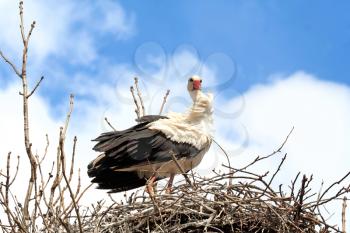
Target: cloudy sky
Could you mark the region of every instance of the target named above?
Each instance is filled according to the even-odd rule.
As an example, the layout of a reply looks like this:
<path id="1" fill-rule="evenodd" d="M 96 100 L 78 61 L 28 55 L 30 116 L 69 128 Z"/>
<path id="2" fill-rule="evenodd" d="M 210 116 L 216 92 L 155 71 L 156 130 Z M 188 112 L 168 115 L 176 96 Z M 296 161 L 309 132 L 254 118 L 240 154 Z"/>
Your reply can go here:
<path id="1" fill-rule="evenodd" d="M 89 140 L 110 128 L 103 122 L 106 116 L 119 130 L 134 124 L 134 108 L 128 89 L 135 76 L 139 76 L 147 113 L 158 113 L 161 100 L 167 89 L 172 89 L 165 111 L 183 111 L 191 104 L 185 89 L 189 75 L 198 74 L 204 78 L 205 91 L 213 92 L 215 96 L 215 137 L 229 153 L 233 165 L 238 167 L 258 155 L 268 154 L 278 147 L 294 125 L 294 131 L 284 150 L 288 155 L 283 171 L 276 179 L 276 185 L 280 183 L 288 184 L 298 171 L 315 175 L 315 193 L 323 179 L 327 185 L 349 171 L 350 157 L 350 122 L 350 74 L 349 66 L 350 42 L 350 18 L 348 11 L 350 4 L 345 1 L 270 1 L 190 1 L 162 2 L 150 0 L 144 5 L 137 1 L 50 1 L 39 0 L 24 2 L 26 26 L 27 30 L 32 20 L 36 20 L 37 24 L 30 43 L 28 76 L 31 87 L 43 75 L 45 79 L 31 101 L 31 122 L 33 149 L 39 154 L 43 153 L 45 145 L 45 134 L 49 133 L 51 158 L 54 159 L 58 130 L 67 112 L 70 92 L 75 94 L 75 107 L 67 140 L 71 142 L 74 135 L 78 137 L 78 165 L 82 170 L 83 180 L 87 185 L 86 166 L 97 154 L 91 150 L 93 145 Z M 0 117 L 0 166 L 4 167 L 7 151 L 21 155 L 25 159 L 22 138 L 21 98 L 18 94 L 20 82 L 8 65 L 0 61 L 0 105 L 2 113 Z M 15 64 L 20 65 L 21 47 L 17 1 L 0 0 L 0 48 Z M 214 146 L 196 171 L 207 175 L 224 161 L 222 153 Z M 281 161 L 278 156 L 273 160 L 262 164 L 257 170 L 271 170 Z M 331 212 L 341 212 L 338 204 Z M 103 198 L 105 192 L 99 192 L 98 199 Z M 23 173 L 26 165 L 23 161 Z"/>

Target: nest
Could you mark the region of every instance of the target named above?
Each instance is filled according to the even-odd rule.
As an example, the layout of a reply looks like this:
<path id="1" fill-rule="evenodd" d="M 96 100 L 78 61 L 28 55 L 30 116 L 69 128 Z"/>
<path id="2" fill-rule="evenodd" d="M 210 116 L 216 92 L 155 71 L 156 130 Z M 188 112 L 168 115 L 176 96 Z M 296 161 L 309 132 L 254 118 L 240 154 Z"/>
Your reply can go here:
<path id="1" fill-rule="evenodd" d="M 248 168 L 260 161 L 268 158 L 277 153 L 265 157 L 258 157 L 251 163 L 242 169 L 236 169 L 229 166 L 225 166 L 229 171 L 225 173 L 214 172 L 212 177 L 207 178 L 192 174 L 188 177 L 191 183 L 187 182 L 179 185 L 173 190 L 172 194 L 165 194 L 162 190 L 152 197 L 145 193 L 135 192 L 128 196 L 125 193 L 125 200 L 121 202 L 114 201 L 108 208 L 104 208 L 105 204 L 101 202 L 88 214 L 83 217 L 84 223 L 84 231 L 91 232 L 102 232 L 106 233 L 113 232 L 264 232 L 268 233 L 279 232 L 342 232 L 335 226 L 329 225 L 319 210 L 322 205 L 340 198 L 345 193 L 349 191 L 349 187 L 338 190 L 335 195 L 329 197 L 328 193 L 334 186 L 344 180 L 349 174 L 345 175 L 342 179 L 329 186 L 323 193 L 319 193 L 317 198 L 311 198 L 316 196 L 309 187 L 313 177 L 309 177 L 297 175 L 289 187 L 289 192 L 282 191 L 281 185 L 275 191 L 271 185 L 272 182 L 285 160 L 286 154 L 273 175 L 268 176 L 268 173 L 260 175 L 250 172 Z"/>

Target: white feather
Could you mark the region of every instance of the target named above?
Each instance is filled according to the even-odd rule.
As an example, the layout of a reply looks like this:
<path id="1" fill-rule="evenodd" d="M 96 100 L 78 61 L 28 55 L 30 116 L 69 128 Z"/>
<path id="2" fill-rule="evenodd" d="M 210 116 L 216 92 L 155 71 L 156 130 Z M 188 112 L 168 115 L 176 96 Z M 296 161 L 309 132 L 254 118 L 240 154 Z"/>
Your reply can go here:
<path id="1" fill-rule="evenodd" d="M 210 146 L 212 139 L 212 108 L 213 94 L 207 94 L 207 95 L 200 91 L 191 92 L 191 96 L 194 101 L 193 106 L 185 113 L 177 113 L 171 112 L 167 115 L 168 119 L 161 119 L 154 122 L 149 123 L 148 128 L 161 131 L 171 140 L 181 143 L 188 143 L 194 146 L 200 150 L 206 147 Z"/>

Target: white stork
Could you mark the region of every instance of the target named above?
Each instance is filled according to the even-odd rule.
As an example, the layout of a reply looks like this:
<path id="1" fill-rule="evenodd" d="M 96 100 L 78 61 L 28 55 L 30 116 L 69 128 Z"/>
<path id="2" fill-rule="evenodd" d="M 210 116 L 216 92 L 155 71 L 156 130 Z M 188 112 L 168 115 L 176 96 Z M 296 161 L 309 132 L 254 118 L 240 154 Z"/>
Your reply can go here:
<path id="1" fill-rule="evenodd" d="M 153 183 L 157 180 L 170 177 L 167 187 L 167 194 L 171 191 L 173 179 L 176 174 L 181 174 L 181 170 L 187 172 L 198 165 L 209 148 L 212 141 L 211 131 L 212 119 L 212 102 L 213 98 L 212 94 L 204 94 L 201 90 L 202 79 L 198 76 L 192 76 L 188 81 L 187 89 L 193 101 L 191 108 L 186 113 L 170 113 L 165 116 L 153 115 L 148 115 L 141 118 L 138 124 L 128 129 L 121 131 L 115 131 L 107 132 L 102 134 L 94 140 L 98 142 L 93 149 L 103 153 L 100 155 L 88 165 L 88 175 L 93 178 L 92 182 L 98 184 L 98 188 L 103 189 L 110 189 L 110 192 L 115 192 L 124 191 L 147 185 L 146 188 L 149 193 L 153 195 Z M 177 159 L 178 165 L 173 159 L 172 154 Z"/>

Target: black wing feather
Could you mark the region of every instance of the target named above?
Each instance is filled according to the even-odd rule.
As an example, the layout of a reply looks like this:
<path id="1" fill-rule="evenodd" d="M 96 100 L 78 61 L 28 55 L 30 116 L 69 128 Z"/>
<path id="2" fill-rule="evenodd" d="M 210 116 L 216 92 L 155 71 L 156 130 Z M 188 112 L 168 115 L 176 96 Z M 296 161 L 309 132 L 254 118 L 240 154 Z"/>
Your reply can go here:
<path id="1" fill-rule="evenodd" d="M 126 168 L 137 165 L 148 163 L 166 162 L 172 160 L 170 153 L 171 150 L 177 158 L 194 156 L 199 153 L 198 149 L 187 143 L 180 143 L 172 141 L 166 137 L 166 135 L 159 131 L 148 129 L 147 124 L 152 120 L 156 120 L 156 117 L 147 119 L 150 121 L 145 121 L 130 128 L 122 131 L 115 131 L 104 133 L 94 140 L 98 142 L 93 149 L 104 153 L 88 165 L 88 175 L 95 178 L 91 181 L 99 184 L 99 188 L 112 189 L 112 191 L 118 191 L 127 190 L 145 185 L 145 179 L 138 177 L 136 172 L 118 172 L 113 170 L 117 169 Z M 162 120 L 162 117 L 157 118 Z"/>

